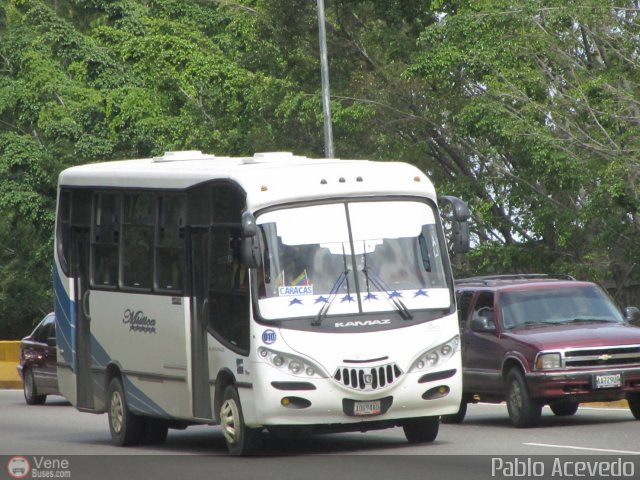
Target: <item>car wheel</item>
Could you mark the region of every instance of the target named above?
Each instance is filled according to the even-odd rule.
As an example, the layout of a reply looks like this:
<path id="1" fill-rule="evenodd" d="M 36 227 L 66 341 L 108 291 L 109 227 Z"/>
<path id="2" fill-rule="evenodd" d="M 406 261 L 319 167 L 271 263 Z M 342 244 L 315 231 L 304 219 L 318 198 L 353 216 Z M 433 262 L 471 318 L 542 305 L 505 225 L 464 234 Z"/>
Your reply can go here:
<path id="1" fill-rule="evenodd" d="M 632 393 L 627 396 L 627 400 L 629 405 L 630 410 L 633 415 L 635 419 L 640 420 L 640 393 Z"/>
<path id="2" fill-rule="evenodd" d="M 40 395 L 37 393 L 37 389 L 34 376 L 32 371 L 33 370 L 29 369 L 24 372 L 24 383 L 23 387 L 24 397 L 27 404 L 32 405 L 41 405 L 45 403 L 46 399 L 46 395 Z"/>
<path id="3" fill-rule="evenodd" d="M 222 404 L 220 408 L 220 421 L 222 430 L 229 453 L 240 456 L 251 455 L 260 450 L 261 434 L 260 430 L 247 427 L 245 423 L 240 402 L 238 393 L 235 387 L 230 384 L 224 391 Z"/>
<path id="4" fill-rule="evenodd" d="M 535 426 L 539 423 L 541 415 L 542 407 L 541 403 L 531 398 L 526 383 L 524 376 L 521 370 L 517 368 L 513 368 L 509 372 L 506 379 L 506 401 L 509 415 L 512 423 L 515 427 L 522 428 L 526 428 Z"/>
<path id="5" fill-rule="evenodd" d="M 433 442 L 437 437 L 439 429 L 440 418 L 437 416 L 431 416 L 429 417 L 423 417 L 406 420 L 403 424 L 403 428 L 405 436 L 410 443 L 426 443 Z"/>
<path id="6" fill-rule="evenodd" d="M 444 424 L 458 424 L 462 423 L 466 415 L 467 409 L 467 401 L 463 398 L 461 401 L 458 412 L 454 414 L 444 415 L 441 418 L 441 422 Z"/>
<path id="7" fill-rule="evenodd" d="M 131 412 L 128 407 L 122 382 L 120 378 L 116 377 L 111 380 L 108 391 L 108 416 L 109 424 L 112 440 L 115 445 L 122 446 L 138 445 L 142 442 L 146 428 L 146 419 Z"/>
<path id="8" fill-rule="evenodd" d="M 574 415 L 577 411 L 579 406 L 579 402 L 557 402 L 549 405 L 553 413 L 557 416 L 569 416 Z"/>

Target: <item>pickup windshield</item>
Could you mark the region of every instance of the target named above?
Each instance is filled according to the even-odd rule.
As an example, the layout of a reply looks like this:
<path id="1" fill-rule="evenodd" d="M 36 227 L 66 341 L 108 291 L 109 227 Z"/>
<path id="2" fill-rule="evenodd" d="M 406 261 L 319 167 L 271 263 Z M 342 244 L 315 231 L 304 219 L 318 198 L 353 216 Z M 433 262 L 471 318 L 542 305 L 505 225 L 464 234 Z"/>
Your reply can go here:
<path id="1" fill-rule="evenodd" d="M 500 302 L 502 325 L 505 330 L 521 327 L 529 327 L 538 325 L 559 324 L 566 324 L 578 322 L 623 322 L 623 318 L 617 308 L 606 294 L 595 286 L 578 286 L 569 288 L 548 288 L 532 289 L 524 291 L 502 292 L 500 296 Z"/>
<path id="2" fill-rule="evenodd" d="M 262 266 L 256 270 L 258 302 L 261 318 L 268 320 L 309 317 L 316 322 L 327 316 L 371 312 L 394 312 L 404 318 L 411 318 L 410 311 L 424 309 L 449 309 L 451 300 L 447 280 L 449 275 L 444 263 L 442 245 L 433 208 L 427 202 L 399 200 L 395 201 L 364 201 L 304 206 L 275 210 L 260 215 L 256 221 L 260 234 L 262 252 Z"/>

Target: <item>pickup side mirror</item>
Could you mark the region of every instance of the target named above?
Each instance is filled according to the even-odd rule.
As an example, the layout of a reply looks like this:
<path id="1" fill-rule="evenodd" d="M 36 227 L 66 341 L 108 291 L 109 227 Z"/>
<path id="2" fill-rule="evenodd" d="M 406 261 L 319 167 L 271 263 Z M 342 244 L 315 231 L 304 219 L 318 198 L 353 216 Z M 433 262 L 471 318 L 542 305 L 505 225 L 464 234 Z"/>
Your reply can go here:
<path id="1" fill-rule="evenodd" d="M 495 319 L 493 309 L 486 307 L 479 310 L 474 316 L 471 320 L 470 325 L 471 330 L 478 333 L 495 332 L 496 330 Z"/>
<path id="2" fill-rule="evenodd" d="M 450 206 L 453 213 L 452 218 L 447 218 L 451 225 L 451 238 L 448 239 L 454 252 L 459 253 L 464 253 L 470 251 L 470 239 L 468 219 L 470 218 L 470 213 L 468 207 L 465 202 L 458 198 L 453 196 L 443 196 L 438 199 L 441 204 Z"/>
<path id="3" fill-rule="evenodd" d="M 624 308 L 624 316 L 626 321 L 636 326 L 640 326 L 640 308 L 632 306 Z"/>

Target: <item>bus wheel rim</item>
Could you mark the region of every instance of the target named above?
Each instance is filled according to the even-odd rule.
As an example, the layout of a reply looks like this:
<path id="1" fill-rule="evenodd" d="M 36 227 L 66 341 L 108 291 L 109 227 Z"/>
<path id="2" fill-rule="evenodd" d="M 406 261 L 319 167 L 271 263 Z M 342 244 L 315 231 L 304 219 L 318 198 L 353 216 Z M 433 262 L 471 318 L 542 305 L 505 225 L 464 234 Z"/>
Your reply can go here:
<path id="1" fill-rule="evenodd" d="M 221 410 L 221 424 L 224 437 L 229 444 L 236 444 L 238 441 L 240 436 L 239 425 L 239 412 L 236 403 L 231 400 L 226 400 L 223 404 Z"/>
<path id="2" fill-rule="evenodd" d="M 120 433 L 123 423 L 123 405 L 122 398 L 119 392 L 115 391 L 112 395 L 111 408 L 111 423 L 113 428 L 116 433 Z"/>

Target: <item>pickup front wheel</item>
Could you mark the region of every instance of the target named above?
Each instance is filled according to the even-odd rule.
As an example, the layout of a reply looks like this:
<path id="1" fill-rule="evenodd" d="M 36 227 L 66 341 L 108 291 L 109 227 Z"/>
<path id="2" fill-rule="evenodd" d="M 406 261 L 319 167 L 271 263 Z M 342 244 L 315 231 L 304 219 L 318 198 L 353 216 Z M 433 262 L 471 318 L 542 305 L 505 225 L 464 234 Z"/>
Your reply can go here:
<path id="1" fill-rule="evenodd" d="M 635 419 L 640 420 L 640 393 L 632 393 L 627 396 L 627 400 L 629 405 L 630 410 L 633 415 Z"/>
<path id="2" fill-rule="evenodd" d="M 523 372 L 518 368 L 512 368 L 507 375 L 505 384 L 506 388 L 506 401 L 509 415 L 512 423 L 515 427 L 522 428 L 526 428 L 535 426 L 540 422 L 542 408 L 542 404 L 536 400 L 531 398 L 528 389 Z"/>

